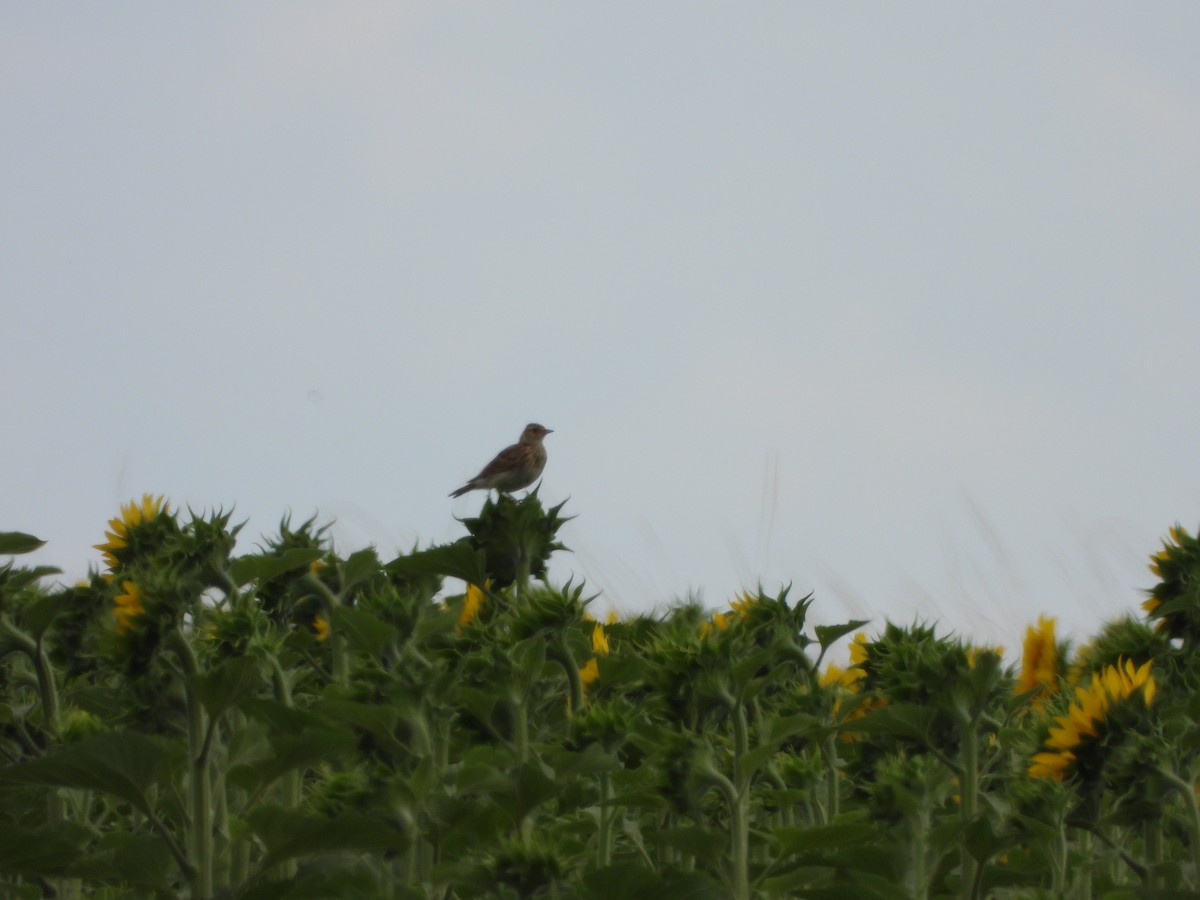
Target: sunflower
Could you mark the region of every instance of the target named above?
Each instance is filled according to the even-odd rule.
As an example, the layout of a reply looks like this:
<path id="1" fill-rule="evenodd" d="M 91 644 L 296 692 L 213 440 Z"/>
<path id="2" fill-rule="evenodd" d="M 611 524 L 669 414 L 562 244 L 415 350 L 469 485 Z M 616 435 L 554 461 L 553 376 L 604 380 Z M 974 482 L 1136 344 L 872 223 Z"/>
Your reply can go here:
<path id="1" fill-rule="evenodd" d="M 1163 548 L 1152 556 L 1149 569 L 1159 580 L 1141 606 L 1150 620 L 1157 620 L 1156 629 L 1171 639 L 1200 640 L 1200 537 L 1191 535 L 1177 523 L 1169 531 L 1169 538 L 1163 540 Z"/>
<path id="2" fill-rule="evenodd" d="M 467 627 L 478 615 L 484 606 L 485 591 L 477 585 L 468 583 L 467 589 L 458 622 L 459 627 Z"/>
<path id="3" fill-rule="evenodd" d="M 849 648 L 850 659 L 853 666 L 863 668 L 869 657 L 868 640 L 865 632 L 857 632 L 853 638 Z"/>
<path id="4" fill-rule="evenodd" d="M 869 654 L 866 633 L 858 632 L 850 645 L 850 666 L 845 668 L 833 663 L 829 663 L 819 679 L 821 686 L 833 687 L 840 693 L 845 692 L 855 696 L 862 693 L 862 681 L 866 675 L 865 667 Z M 886 705 L 886 700 L 873 695 L 865 698 L 846 714 L 843 723 L 847 723 L 863 717 L 872 711 Z M 844 732 L 841 739 L 846 743 L 862 738 L 859 732 Z M 842 697 L 835 696 L 831 713 L 836 717 L 841 709 Z"/>
<path id="5" fill-rule="evenodd" d="M 602 624 L 596 623 L 593 628 L 591 639 L 593 653 L 597 655 L 609 655 L 610 651 L 609 643 Z"/>
<path id="6" fill-rule="evenodd" d="M 723 632 L 728 630 L 732 615 L 719 612 L 713 612 L 710 620 L 705 620 L 700 623 L 700 637 L 705 638 L 716 632 Z"/>
<path id="7" fill-rule="evenodd" d="M 1125 659 L 1096 673 L 1087 687 L 1076 687 L 1074 700 L 1064 715 L 1055 717 L 1056 725 L 1051 727 L 1042 751 L 1034 755 L 1028 773 L 1030 777 L 1061 780 L 1078 769 L 1078 762 L 1091 746 L 1100 744 L 1106 734 L 1113 714 L 1130 702 L 1136 693 L 1141 692 L 1144 707 L 1150 705 L 1158 688 L 1150 671 L 1153 662 L 1149 660 L 1137 668 L 1131 660 Z"/>
<path id="8" fill-rule="evenodd" d="M 731 606 L 732 612 L 736 612 L 742 622 L 750 618 L 751 612 L 753 608 L 757 603 L 757 599 L 747 592 L 742 592 L 736 599 L 731 602 Z"/>
<path id="9" fill-rule="evenodd" d="M 858 683 L 865 673 L 853 665 L 847 668 L 830 662 L 818 680 L 821 686 L 837 686 L 855 692 L 859 689 Z"/>
<path id="10" fill-rule="evenodd" d="M 326 617 L 321 615 L 315 616 L 312 624 L 314 633 L 318 641 L 324 641 L 329 638 L 331 631 L 330 623 Z"/>
<path id="11" fill-rule="evenodd" d="M 125 592 L 114 597 L 114 614 L 117 620 L 116 632 L 123 634 L 132 628 L 134 620 L 144 613 L 144 607 L 142 602 L 144 595 L 142 590 L 134 582 L 126 580 L 122 586 Z"/>
<path id="12" fill-rule="evenodd" d="M 1058 690 L 1059 667 L 1057 646 L 1055 639 L 1055 617 L 1039 616 L 1037 627 L 1029 625 L 1025 635 L 1020 675 L 1014 687 L 1014 693 L 1018 695 L 1041 688 L 1032 700 L 1034 707 L 1040 710 L 1049 696 Z"/>
<path id="13" fill-rule="evenodd" d="M 143 528 L 159 519 L 170 517 L 169 504 L 165 502 L 163 495 L 156 497 L 145 493 L 140 503 L 135 500 L 121 506 L 121 517 L 110 519 L 105 542 L 93 546 L 101 551 L 109 568 L 114 570 L 127 561 L 131 548 L 137 543 L 136 539 Z"/>
<path id="14" fill-rule="evenodd" d="M 600 676 L 598 662 L 596 658 L 592 656 L 585 665 L 578 670 L 581 682 L 585 692 L 590 685 L 599 679 Z"/>

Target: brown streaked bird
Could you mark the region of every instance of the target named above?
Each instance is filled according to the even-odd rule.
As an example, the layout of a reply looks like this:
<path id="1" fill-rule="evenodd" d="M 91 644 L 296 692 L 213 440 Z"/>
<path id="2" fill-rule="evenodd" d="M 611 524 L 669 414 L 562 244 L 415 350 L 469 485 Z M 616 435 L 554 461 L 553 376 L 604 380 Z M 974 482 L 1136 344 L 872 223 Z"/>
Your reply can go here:
<path id="1" fill-rule="evenodd" d="M 519 442 L 504 449 L 464 486 L 453 492 L 449 496 L 458 497 L 470 491 L 478 489 L 495 490 L 507 493 L 529 486 L 541 475 L 547 460 L 547 453 L 543 445 L 544 436 L 553 432 L 538 423 L 531 423 L 525 427 L 520 437 Z"/>

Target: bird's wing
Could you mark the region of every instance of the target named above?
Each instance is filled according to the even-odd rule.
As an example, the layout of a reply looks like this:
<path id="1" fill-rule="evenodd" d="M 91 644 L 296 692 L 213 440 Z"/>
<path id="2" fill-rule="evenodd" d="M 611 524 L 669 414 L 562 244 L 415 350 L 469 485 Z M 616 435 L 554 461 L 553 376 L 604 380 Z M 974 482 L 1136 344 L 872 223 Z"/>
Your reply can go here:
<path id="1" fill-rule="evenodd" d="M 487 478 L 518 467 L 523 464 L 526 452 L 525 446 L 519 444 L 514 444 L 504 449 L 490 462 L 484 468 L 475 479 Z"/>

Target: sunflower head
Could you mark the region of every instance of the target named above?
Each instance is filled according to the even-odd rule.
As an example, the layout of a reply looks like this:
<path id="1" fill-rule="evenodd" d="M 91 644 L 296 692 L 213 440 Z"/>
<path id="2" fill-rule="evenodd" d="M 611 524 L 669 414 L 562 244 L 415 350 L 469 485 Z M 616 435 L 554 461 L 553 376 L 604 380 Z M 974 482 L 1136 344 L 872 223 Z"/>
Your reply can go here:
<path id="1" fill-rule="evenodd" d="M 701 638 L 707 638 L 713 634 L 727 631 L 731 622 L 732 616 L 718 611 L 714 611 L 709 619 L 701 621 L 699 627 L 699 634 Z"/>
<path id="2" fill-rule="evenodd" d="M 1063 715 L 1054 717 L 1054 724 L 1049 729 L 1042 750 L 1033 756 L 1028 772 L 1030 777 L 1062 780 L 1073 775 L 1090 784 L 1099 778 L 1109 753 L 1129 734 L 1135 733 L 1137 723 L 1154 699 L 1158 687 L 1151 671 L 1153 661 L 1147 660 L 1139 666 L 1128 658 L 1096 672 L 1085 686 L 1075 687 L 1075 696 Z"/>
<path id="3" fill-rule="evenodd" d="M 596 658 L 592 657 L 579 670 L 580 679 L 585 690 L 592 684 L 599 679 L 600 675 L 598 662 Z"/>
<path id="4" fill-rule="evenodd" d="M 1090 642 L 1075 649 L 1067 677 L 1068 684 L 1072 686 L 1084 685 L 1094 676 L 1109 667 L 1120 664 L 1127 659 L 1141 660 L 1163 657 L 1171 652 L 1170 642 L 1164 633 L 1142 620 L 1129 615 L 1105 623 L 1099 633 L 1092 638 Z"/>
<path id="5" fill-rule="evenodd" d="M 1040 688 L 1031 701 L 1036 709 L 1041 709 L 1049 696 L 1058 690 L 1060 670 L 1058 649 L 1055 639 L 1056 620 L 1052 617 L 1040 616 L 1037 625 L 1027 627 L 1023 648 L 1021 669 L 1013 693 L 1023 694 Z"/>
<path id="6" fill-rule="evenodd" d="M 731 615 L 735 614 L 741 622 L 750 619 L 753 610 L 758 601 L 756 597 L 751 594 L 747 591 L 742 591 L 731 603 Z"/>
<path id="7" fill-rule="evenodd" d="M 469 582 L 463 601 L 457 625 L 461 628 L 468 626 L 476 619 L 483 608 L 486 596 L 485 589 Z"/>
<path id="8" fill-rule="evenodd" d="M 1158 584 L 1148 592 L 1149 597 L 1141 604 L 1149 619 L 1156 622 L 1156 628 L 1171 639 L 1181 639 L 1187 642 L 1200 642 L 1200 537 L 1189 533 L 1181 526 L 1177 524 L 1170 529 L 1168 538 L 1163 540 L 1163 547 L 1151 557 L 1150 570 L 1159 580 Z"/>
<path id="9" fill-rule="evenodd" d="M 609 642 L 603 625 L 599 623 L 595 623 L 592 629 L 591 640 L 593 654 L 600 656 L 607 656 L 610 652 Z"/>
<path id="10" fill-rule="evenodd" d="M 863 671 L 852 666 L 845 669 L 831 662 L 819 680 L 821 685 L 832 690 L 833 698 L 830 713 L 837 725 L 846 725 L 864 717 L 888 704 L 886 700 L 874 693 L 862 693 L 861 680 L 863 676 Z M 851 743 L 862 739 L 864 733 L 852 729 L 841 731 L 840 738 L 845 743 Z"/>
<path id="11" fill-rule="evenodd" d="M 134 500 L 122 505 L 120 516 L 109 520 L 105 543 L 94 545 L 101 552 L 109 569 L 115 571 L 139 557 L 158 549 L 168 540 L 178 535 L 179 528 L 163 496 L 144 494 L 141 501 Z"/>
<path id="12" fill-rule="evenodd" d="M 113 612 L 117 621 L 116 630 L 119 635 L 131 631 L 136 620 L 144 614 L 145 610 L 143 603 L 144 594 L 141 588 L 133 581 L 127 580 L 122 583 L 123 592 L 115 596 Z"/>

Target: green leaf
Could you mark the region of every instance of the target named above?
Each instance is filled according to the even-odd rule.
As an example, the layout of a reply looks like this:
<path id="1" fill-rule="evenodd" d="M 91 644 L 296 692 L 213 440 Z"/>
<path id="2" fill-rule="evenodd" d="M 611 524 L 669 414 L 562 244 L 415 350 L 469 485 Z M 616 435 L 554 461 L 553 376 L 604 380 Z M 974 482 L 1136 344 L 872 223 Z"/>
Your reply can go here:
<path id="1" fill-rule="evenodd" d="M 160 894 L 173 896 L 167 874 L 172 870 L 173 858 L 161 839 L 151 835 L 120 832 L 110 832 L 102 836 L 95 851 L 72 868 L 70 875 L 79 878 L 101 880 L 111 880 L 157 888 Z"/>
<path id="2" fill-rule="evenodd" d="M 239 702 L 239 708 L 252 718 L 265 724 L 275 733 L 287 735 L 299 735 L 307 729 L 327 727 L 326 719 L 307 711 L 297 709 L 268 698 L 246 697 Z"/>
<path id="3" fill-rule="evenodd" d="M 818 625 L 814 627 L 814 633 L 823 652 L 842 637 L 858 630 L 869 624 L 869 620 L 854 620 L 843 624 L 835 625 Z"/>
<path id="4" fill-rule="evenodd" d="M 40 639 L 58 615 L 64 611 L 62 595 L 51 595 L 36 598 L 21 608 L 21 622 L 31 633 L 35 639 Z"/>
<path id="5" fill-rule="evenodd" d="M 842 725 L 842 730 L 849 732 L 864 732 L 874 734 L 888 734 L 924 745 L 928 743 L 928 735 L 937 711 L 932 708 L 919 706 L 912 704 L 892 704 L 875 710 L 863 717 Z"/>
<path id="6" fill-rule="evenodd" d="M 368 871 L 347 866 L 300 872 L 293 878 L 281 881 L 260 881 L 249 889 L 238 893 L 239 900 L 311 900 L 316 897 L 325 900 L 358 900 L 362 898 L 380 896 L 382 889 L 377 879 Z M 426 894 L 411 892 L 399 884 L 389 884 L 387 893 L 399 900 L 407 900 L 411 897 L 425 898 Z"/>
<path id="7" fill-rule="evenodd" d="M 560 779 L 572 779 L 604 772 L 612 772 L 621 770 L 625 767 L 614 752 L 607 750 L 599 743 L 589 743 L 581 751 L 569 753 L 554 757 L 553 762 Z"/>
<path id="8" fill-rule="evenodd" d="M 1035 841 L 1048 845 L 1060 837 L 1061 833 L 1058 828 L 1037 818 L 1016 813 L 1013 818 L 1018 822 L 1028 831 Z"/>
<path id="9" fill-rule="evenodd" d="M 772 896 L 785 896 L 810 900 L 907 900 L 911 895 L 892 879 L 874 877 L 864 873 L 854 873 L 846 877 L 849 883 L 819 887 L 808 887 L 812 882 L 812 872 L 801 871 L 792 875 L 768 880 L 764 886 L 772 891 Z"/>
<path id="10" fill-rule="evenodd" d="M 15 555 L 31 552 L 43 546 L 46 542 L 31 535 L 20 532 L 2 532 L 0 536 L 0 554 L 7 555 Z"/>
<path id="11" fill-rule="evenodd" d="M 346 639 L 351 645 L 360 649 L 372 656 L 379 656 L 399 638 L 399 631 L 393 626 L 383 621 L 371 613 L 356 607 L 340 606 L 332 610 L 332 623 L 334 631 Z"/>
<path id="12" fill-rule="evenodd" d="M 288 573 L 297 573 L 306 570 L 309 565 L 323 556 L 325 551 L 316 547 L 296 547 L 277 555 L 253 555 L 241 557 L 233 561 L 230 568 L 232 578 L 237 585 L 244 585 L 251 582 L 266 582 Z"/>
<path id="13" fill-rule="evenodd" d="M 734 684 L 740 687 L 745 686 L 751 679 L 760 678 L 771 678 L 774 674 L 781 673 L 780 667 L 771 665 L 773 653 L 770 649 L 762 649 L 738 659 L 734 662 L 729 670 Z"/>
<path id="14" fill-rule="evenodd" d="M 238 657 L 226 660 L 213 667 L 209 672 L 196 678 L 194 682 L 194 690 L 211 717 L 218 718 L 231 706 L 255 691 L 261 682 L 258 660 L 252 657 Z"/>
<path id="15" fill-rule="evenodd" d="M 31 877 L 43 877 L 63 873 L 80 857 L 82 846 L 89 836 L 87 829 L 67 824 L 29 828 L 0 822 L 0 873 Z"/>
<path id="16" fill-rule="evenodd" d="M 297 734 L 274 735 L 270 738 L 271 756 L 233 767 L 229 772 L 231 782 L 250 791 L 261 789 L 292 770 L 314 767 L 339 755 L 350 751 L 357 745 L 357 740 L 352 732 L 347 729 L 338 730 L 326 728 Z"/>
<path id="17" fill-rule="evenodd" d="M 547 773 L 541 764 L 534 762 L 527 762 L 520 769 L 515 780 L 517 806 L 515 820 L 519 820 L 538 806 L 558 796 L 562 791 L 553 777 L 553 773 Z"/>
<path id="18" fill-rule="evenodd" d="M 511 791 L 512 784 L 511 777 L 499 764 L 494 764 L 478 759 L 479 755 L 468 750 L 468 757 L 457 774 L 455 785 L 457 792 L 461 794 L 499 794 Z M 493 748 L 482 748 L 490 751 Z"/>
<path id="19" fill-rule="evenodd" d="M 391 574 L 420 576 L 431 575 L 457 578 L 466 582 L 482 586 L 487 579 L 486 556 L 484 552 L 473 547 L 470 538 L 464 538 L 453 543 L 434 547 L 397 558 L 386 565 L 385 569 Z"/>
<path id="20" fill-rule="evenodd" d="M 641 864 L 625 863 L 587 872 L 583 879 L 584 900 L 655 900 L 660 896 L 663 885 L 662 879 L 652 870 Z"/>
<path id="21" fill-rule="evenodd" d="M 658 842 L 690 854 L 700 859 L 718 858 L 726 852 L 727 835 L 721 832 L 696 826 L 682 826 L 660 830 L 656 835 Z"/>
<path id="22" fill-rule="evenodd" d="M 378 739 L 382 744 L 395 750 L 403 749 L 395 735 L 399 719 L 399 712 L 394 706 L 386 707 L 352 701 L 330 699 L 320 703 L 315 710 L 337 723 L 345 724 L 368 732 Z"/>
<path id="23" fill-rule="evenodd" d="M 866 841 L 877 835 L 877 831 L 874 826 L 864 823 L 836 823 L 828 825 L 810 827 L 796 826 L 777 829 L 774 833 L 781 851 L 786 854 L 792 854 L 828 848 L 837 848 Z"/>
<path id="24" fill-rule="evenodd" d="M 43 566 L 28 568 L 23 567 L 13 568 L 11 561 L 0 566 L 0 588 L 9 593 L 14 593 L 26 587 L 35 583 L 42 578 L 49 575 L 60 574 L 61 570 L 55 567 Z"/>
<path id="25" fill-rule="evenodd" d="M 645 900 L 728 900 L 729 893 L 722 885 L 705 875 L 697 873 L 672 873 L 664 877 L 662 889 L 656 894 Z"/>
<path id="26" fill-rule="evenodd" d="M 763 765 L 774 757 L 778 752 L 778 746 L 774 744 L 765 744 L 750 750 L 741 756 L 739 761 L 741 770 L 746 776 L 752 776 Z"/>
<path id="27" fill-rule="evenodd" d="M 143 812 L 151 812 L 146 795 L 148 788 L 166 774 L 181 758 L 181 747 L 171 742 L 134 732 L 108 732 L 89 736 L 72 744 L 60 747 L 47 756 L 0 770 L 0 781 L 40 784 L 103 791 L 126 800 Z"/>
<path id="28" fill-rule="evenodd" d="M 770 730 L 769 743 L 777 746 L 787 739 L 796 735 L 803 735 L 813 740 L 823 739 L 829 732 L 830 728 L 820 718 L 809 713 L 800 713 L 794 715 L 773 718 L 769 724 Z"/>
<path id="29" fill-rule="evenodd" d="M 644 865 L 632 863 L 623 863 L 587 872 L 582 880 L 583 900 L 728 900 L 728 891 L 709 877 L 698 873 L 670 873 L 663 877 Z"/>
<path id="30" fill-rule="evenodd" d="M 369 547 L 362 550 L 354 552 L 340 564 L 339 569 L 342 589 L 346 591 L 380 574 L 382 565 L 374 548 Z"/>
<path id="31" fill-rule="evenodd" d="M 1014 839 L 1007 835 L 996 833 L 991 816 L 979 816 L 967 824 L 966 828 L 961 833 L 963 842 L 968 851 L 978 862 L 983 863 L 1014 844 Z"/>
<path id="32" fill-rule="evenodd" d="M 250 812 L 246 818 L 267 848 L 267 854 L 260 864 L 264 869 L 292 858 L 327 855 L 342 852 L 379 852 L 404 849 L 409 839 L 400 831 L 378 820 L 352 813 L 333 818 L 306 815 L 295 810 L 278 807 L 260 807 Z"/>

